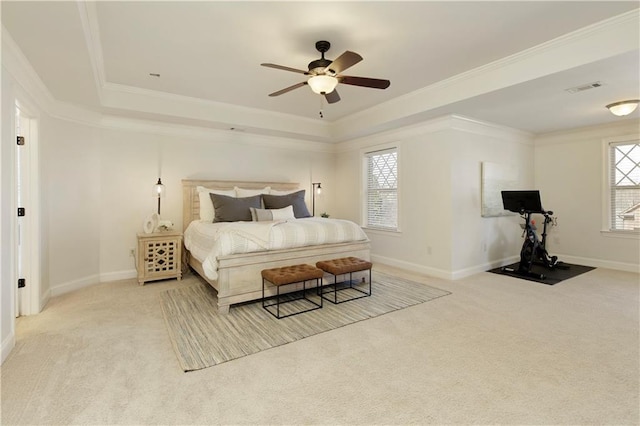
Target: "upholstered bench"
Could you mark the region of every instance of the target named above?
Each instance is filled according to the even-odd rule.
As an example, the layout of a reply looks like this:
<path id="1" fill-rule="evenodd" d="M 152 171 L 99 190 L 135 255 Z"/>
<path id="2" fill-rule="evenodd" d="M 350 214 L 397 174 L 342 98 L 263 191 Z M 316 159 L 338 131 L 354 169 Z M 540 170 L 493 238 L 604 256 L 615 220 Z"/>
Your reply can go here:
<path id="1" fill-rule="evenodd" d="M 372 295 L 371 280 L 371 273 L 372 263 L 368 261 L 354 257 L 347 257 L 317 262 L 316 266 L 320 269 L 334 276 L 334 283 L 329 285 L 334 288 L 326 291 L 321 288 L 321 294 L 323 298 L 335 304 L 341 303 Z M 365 291 L 360 288 L 354 286 L 352 274 L 355 272 L 365 271 L 369 270 L 368 291 Z M 349 280 L 341 283 L 337 283 L 337 275 L 349 274 Z M 338 301 L 338 291 L 349 290 L 352 295 L 343 297 Z M 333 294 L 333 298 L 325 297 L 326 294 Z"/>
<path id="2" fill-rule="evenodd" d="M 319 303 L 307 298 L 306 282 L 312 280 L 316 280 L 316 295 L 321 288 L 321 280 L 324 274 L 322 270 L 311 265 L 305 264 L 300 264 L 263 270 L 262 269 L 261 274 L 263 283 L 262 288 L 262 307 L 278 319 L 322 308 L 322 296 L 318 297 Z M 296 284 L 302 283 L 302 294 L 299 298 L 288 294 L 285 300 L 281 301 L 280 287 L 291 284 Z M 304 300 L 306 305 L 311 305 L 311 308 L 294 310 L 281 316 L 280 309 L 282 304 L 294 302 L 299 300 Z M 265 293 L 266 281 L 276 287 L 276 302 L 268 304 L 266 302 Z M 275 313 L 270 308 L 275 307 Z"/>

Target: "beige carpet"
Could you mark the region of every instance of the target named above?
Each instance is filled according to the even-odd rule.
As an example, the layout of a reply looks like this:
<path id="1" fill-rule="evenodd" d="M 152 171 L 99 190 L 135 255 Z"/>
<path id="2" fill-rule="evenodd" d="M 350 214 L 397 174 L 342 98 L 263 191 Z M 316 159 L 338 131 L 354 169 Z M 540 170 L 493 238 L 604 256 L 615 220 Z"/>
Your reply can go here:
<path id="1" fill-rule="evenodd" d="M 53 298 L 41 314 L 17 320 L 17 345 L 1 368 L 1 425 L 265 425 L 400 425 L 417 424 L 462 425 L 639 425 L 639 275 L 599 268 L 551 287 L 487 272 L 450 282 L 377 265 L 375 270 L 450 291 L 450 295 L 198 371 L 185 374 L 178 365 L 159 306 L 160 295 L 167 290 L 200 284 L 192 275 L 179 282 L 172 280 L 138 286 L 135 279 L 101 284 Z"/>
<path id="2" fill-rule="evenodd" d="M 427 285 L 375 272 L 373 279 L 372 296 L 338 304 L 325 301 L 323 308 L 279 320 L 262 308 L 261 302 L 233 306 L 227 316 L 217 314 L 215 291 L 205 284 L 169 290 L 161 294 L 161 305 L 171 341 L 181 367 L 185 372 L 205 368 L 341 327 L 441 297 L 451 293 Z M 351 289 L 346 289 L 338 292 L 342 294 L 349 292 L 360 295 Z M 367 284 L 360 284 L 363 290 L 367 288 Z M 299 302 L 291 302 L 285 307 Z"/>

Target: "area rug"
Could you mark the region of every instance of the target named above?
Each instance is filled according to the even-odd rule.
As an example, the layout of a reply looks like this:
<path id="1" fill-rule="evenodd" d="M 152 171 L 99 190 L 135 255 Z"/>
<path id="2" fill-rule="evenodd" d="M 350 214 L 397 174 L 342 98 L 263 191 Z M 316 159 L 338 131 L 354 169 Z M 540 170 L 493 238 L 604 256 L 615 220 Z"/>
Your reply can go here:
<path id="1" fill-rule="evenodd" d="M 171 342 L 181 367 L 185 372 L 202 369 L 331 330 L 445 296 L 452 293 L 427 285 L 374 272 L 371 296 L 335 305 L 324 300 L 323 308 L 278 320 L 263 308 L 260 301 L 231 307 L 229 314 L 220 316 L 217 311 L 216 291 L 206 284 L 201 282 L 192 286 L 169 290 L 161 294 L 161 305 Z"/>
<path id="2" fill-rule="evenodd" d="M 554 285 L 562 281 L 590 271 L 596 268 L 586 266 L 564 263 L 559 263 L 558 267 L 552 269 L 548 269 L 540 265 L 534 265 L 532 269 L 532 273 L 544 275 L 544 278 L 539 278 L 521 275 L 516 272 L 518 269 L 519 263 L 515 263 L 502 268 L 496 268 L 489 271 L 490 272 L 504 275 L 508 275 L 513 277 L 536 282 L 548 285 Z"/>

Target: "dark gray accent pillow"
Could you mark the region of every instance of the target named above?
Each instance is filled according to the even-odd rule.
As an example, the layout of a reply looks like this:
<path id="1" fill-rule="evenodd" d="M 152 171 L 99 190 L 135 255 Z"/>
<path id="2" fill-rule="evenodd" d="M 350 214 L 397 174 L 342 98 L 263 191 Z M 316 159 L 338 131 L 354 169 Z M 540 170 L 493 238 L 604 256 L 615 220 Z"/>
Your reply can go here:
<path id="1" fill-rule="evenodd" d="M 258 195 L 250 197 L 238 198 L 210 193 L 215 212 L 213 222 L 224 222 L 247 221 L 252 221 L 250 207 L 261 208 L 261 195 Z"/>
<path id="2" fill-rule="evenodd" d="M 295 218 L 300 218 L 311 217 L 305 202 L 304 200 L 305 190 L 302 190 L 286 195 L 268 195 L 264 194 L 262 195 L 266 210 L 267 209 L 277 209 L 286 207 L 292 204 Z"/>

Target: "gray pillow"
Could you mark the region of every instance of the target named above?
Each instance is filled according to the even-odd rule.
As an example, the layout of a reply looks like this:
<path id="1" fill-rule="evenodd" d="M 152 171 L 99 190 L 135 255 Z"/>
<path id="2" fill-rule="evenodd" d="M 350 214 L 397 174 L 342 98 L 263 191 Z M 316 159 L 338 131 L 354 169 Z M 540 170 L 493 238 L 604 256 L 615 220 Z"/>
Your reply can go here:
<path id="1" fill-rule="evenodd" d="M 215 212 L 213 222 L 224 222 L 247 221 L 251 221 L 252 219 L 250 207 L 261 208 L 261 195 L 252 196 L 252 197 L 237 198 L 211 193 L 210 194 Z"/>
<path id="2" fill-rule="evenodd" d="M 283 195 L 262 195 L 265 206 L 268 209 L 278 209 L 292 205 L 295 218 L 300 218 L 311 217 L 304 200 L 305 190 L 301 190 L 291 194 Z"/>

